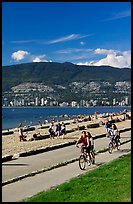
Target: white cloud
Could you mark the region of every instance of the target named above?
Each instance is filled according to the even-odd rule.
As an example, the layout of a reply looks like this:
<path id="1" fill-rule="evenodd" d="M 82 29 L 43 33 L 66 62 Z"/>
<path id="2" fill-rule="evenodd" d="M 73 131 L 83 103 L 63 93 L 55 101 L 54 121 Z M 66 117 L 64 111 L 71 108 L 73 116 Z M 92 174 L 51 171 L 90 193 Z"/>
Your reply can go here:
<path id="1" fill-rule="evenodd" d="M 36 62 L 49 62 L 45 59 L 43 58 L 47 55 L 39 55 L 41 56 L 37 56 L 31 61 Z M 51 62 L 51 61 L 50 60 L 50 62 Z"/>
<path id="2" fill-rule="evenodd" d="M 77 64 L 80 65 L 89 65 L 100 66 L 104 65 L 109 66 L 121 68 L 125 68 L 126 67 L 131 68 L 131 51 L 125 51 L 123 52 L 110 50 L 102 49 L 100 49 L 99 48 L 94 51 L 95 54 L 104 54 L 108 55 L 106 57 L 99 60 L 100 61 L 82 62 Z"/>
<path id="3" fill-rule="evenodd" d="M 81 41 L 80 43 L 81 45 L 85 45 L 85 42 Z"/>
<path id="4" fill-rule="evenodd" d="M 127 17 L 130 17 L 131 15 L 131 10 L 126 10 L 128 11 L 119 12 L 115 14 L 111 17 L 103 20 L 104 21 L 110 21 L 119 19 Z"/>
<path id="5" fill-rule="evenodd" d="M 131 66 L 131 51 L 125 51 L 124 50 L 123 55 L 127 60 L 127 63 L 130 68 Z"/>
<path id="6" fill-rule="evenodd" d="M 11 43 L 18 44 L 22 44 L 20 43 L 24 44 L 22 43 L 28 43 L 35 42 L 35 40 L 21 40 L 19 41 L 11 41 Z"/>
<path id="7" fill-rule="evenodd" d="M 53 40 L 47 42 L 47 44 L 52 44 L 62 42 L 73 40 L 84 38 L 90 35 L 84 35 L 76 34 L 72 34 L 67 36 L 66 36 Z"/>
<path id="8" fill-rule="evenodd" d="M 108 56 L 104 58 L 93 64 L 97 66 L 103 65 L 107 65 L 115 67 L 123 68 L 127 67 L 131 67 L 131 53 L 126 53 L 122 55 L 116 55 L 115 51 L 114 53 L 106 55 Z"/>
<path id="9" fill-rule="evenodd" d="M 106 54 L 104 55 L 116 53 L 116 51 L 112 50 L 103 49 L 97 48 L 98 49 L 94 50 L 94 53 L 97 54 Z"/>
<path id="10" fill-rule="evenodd" d="M 94 61 L 89 61 L 91 62 L 84 62 L 83 63 L 81 62 L 76 64 L 79 65 L 92 66 L 94 66 Z"/>
<path id="11" fill-rule="evenodd" d="M 86 53 L 87 51 L 87 53 L 93 50 L 91 49 L 83 49 L 79 48 L 81 49 L 75 48 L 67 48 L 69 49 L 59 50 L 55 52 L 61 54 L 67 54 L 76 53 L 80 52 L 79 53 L 81 52 Z"/>
<path id="12" fill-rule="evenodd" d="M 21 50 L 18 51 L 11 54 L 13 55 L 11 56 L 13 60 L 14 59 L 15 61 L 19 61 L 23 59 L 24 59 L 25 56 L 31 54 L 29 52 Z"/>

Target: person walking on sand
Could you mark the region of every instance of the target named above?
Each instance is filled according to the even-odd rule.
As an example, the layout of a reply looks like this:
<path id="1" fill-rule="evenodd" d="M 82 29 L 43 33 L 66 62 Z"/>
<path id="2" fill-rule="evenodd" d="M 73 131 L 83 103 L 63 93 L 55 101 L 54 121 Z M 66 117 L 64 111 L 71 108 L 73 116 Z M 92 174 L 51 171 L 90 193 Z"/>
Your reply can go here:
<path id="1" fill-rule="evenodd" d="M 56 132 L 58 139 L 60 137 L 61 129 L 61 125 L 59 121 L 58 124 L 56 126 Z"/>
<path id="2" fill-rule="evenodd" d="M 54 123 L 55 122 L 51 121 L 50 128 L 49 127 L 50 139 L 52 139 L 53 137 L 53 140 L 55 135 L 54 128 Z"/>
<path id="3" fill-rule="evenodd" d="M 22 123 L 20 123 L 19 126 L 19 137 L 20 143 L 22 141 L 26 141 L 26 139 L 24 135 L 23 134 L 23 130 Z"/>
<path id="4" fill-rule="evenodd" d="M 66 134 L 66 127 L 64 123 L 65 122 L 62 122 L 61 129 L 62 138 L 63 140 Z"/>
<path id="5" fill-rule="evenodd" d="M 111 123 L 108 118 L 107 118 L 105 122 L 106 135 L 106 137 L 110 136 L 108 135 L 111 127 Z"/>

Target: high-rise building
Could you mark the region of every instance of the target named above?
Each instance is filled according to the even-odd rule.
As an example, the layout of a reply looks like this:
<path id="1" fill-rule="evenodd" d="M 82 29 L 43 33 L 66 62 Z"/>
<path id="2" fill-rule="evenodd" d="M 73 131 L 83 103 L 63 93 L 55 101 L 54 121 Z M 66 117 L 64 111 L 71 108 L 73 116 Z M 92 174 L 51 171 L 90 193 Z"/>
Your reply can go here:
<path id="1" fill-rule="evenodd" d="M 125 97 L 125 105 L 128 105 L 128 97 Z"/>
<path id="2" fill-rule="evenodd" d="M 15 98 L 13 101 L 14 106 L 17 106 L 17 100 Z"/>
<path id="3" fill-rule="evenodd" d="M 3 106 L 7 106 L 8 104 L 8 100 L 9 99 L 5 98 L 3 100 Z"/>
<path id="4" fill-rule="evenodd" d="M 72 108 L 73 107 L 77 106 L 77 101 L 72 101 L 71 104 Z"/>
<path id="5" fill-rule="evenodd" d="M 41 98 L 41 106 L 44 106 L 45 102 L 44 104 L 44 98 Z"/>
<path id="6" fill-rule="evenodd" d="M 21 104 L 23 107 L 25 102 L 23 98 L 21 101 Z"/>
<path id="7" fill-rule="evenodd" d="M 114 97 L 113 101 L 113 105 L 116 105 L 116 99 Z"/>
<path id="8" fill-rule="evenodd" d="M 35 100 L 35 106 L 38 106 L 39 102 L 38 97 L 36 97 Z"/>

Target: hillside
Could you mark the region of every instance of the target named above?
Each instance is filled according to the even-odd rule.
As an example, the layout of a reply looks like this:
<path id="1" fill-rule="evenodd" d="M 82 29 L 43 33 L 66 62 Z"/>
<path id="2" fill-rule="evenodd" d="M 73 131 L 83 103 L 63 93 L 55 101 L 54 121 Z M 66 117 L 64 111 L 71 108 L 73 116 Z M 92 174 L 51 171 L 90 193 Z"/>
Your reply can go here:
<path id="1" fill-rule="evenodd" d="M 27 82 L 33 82 L 44 83 L 50 86 L 57 84 L 60 85 L 66 86 L 70 83 L 75 82 L 84 82 L 86 83 L 92 81 L 108 81 L 112 83 L 118 81 L 131 81 L 131 69 L 127 68 L 120 69 L 107 66 L 85 66 L 75 65 L 71 63 L 65 62 L 67 63 L 44 62 L 41 62 L 39 63 L 31 63 L 21 64 L 9 66 L 3 66 L 2 69 L 2 90 L 3 92 L 12 90 L 11 89 L 11 87 Z"/>

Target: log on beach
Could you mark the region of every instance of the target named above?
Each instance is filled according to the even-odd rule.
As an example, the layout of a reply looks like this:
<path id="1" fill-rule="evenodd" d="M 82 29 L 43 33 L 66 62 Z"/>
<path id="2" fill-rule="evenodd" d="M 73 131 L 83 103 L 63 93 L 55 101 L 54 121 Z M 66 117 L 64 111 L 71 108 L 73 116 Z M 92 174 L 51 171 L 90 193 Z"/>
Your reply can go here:
<path id="1" fill-rule="evenodd" d="M 84 125 L 82 126 L 78 126 L 78 130 L 85 130 L 85 126 Z"/>
<path id="2" fill-rule="evenodd" d="M 23 132 L 29 131 L 31 131 L 35 130 L 35 127 L 27 127 L 29 128 L 25 128 L 24 127 Z"/>
<path id="3" fill-rule="evenodd" d="M 87 125 L 87 128 L 95 128 L 100 126 L 99 123 L 93 123 L 95 124 L 91 124 Z"/>
<path id="4" fill-rule="evenodd" d="M 42 129 L 49 128 L 49 124 L 48 126 L 42 126 L 37 129 Z"/>
<path id="5" fill-rule="evenodd" d="M 14 132 L 12 131 L 8 131 L 6 132 L 2 132 L 2 135 L 7 135 L 14 134 Z"/>

